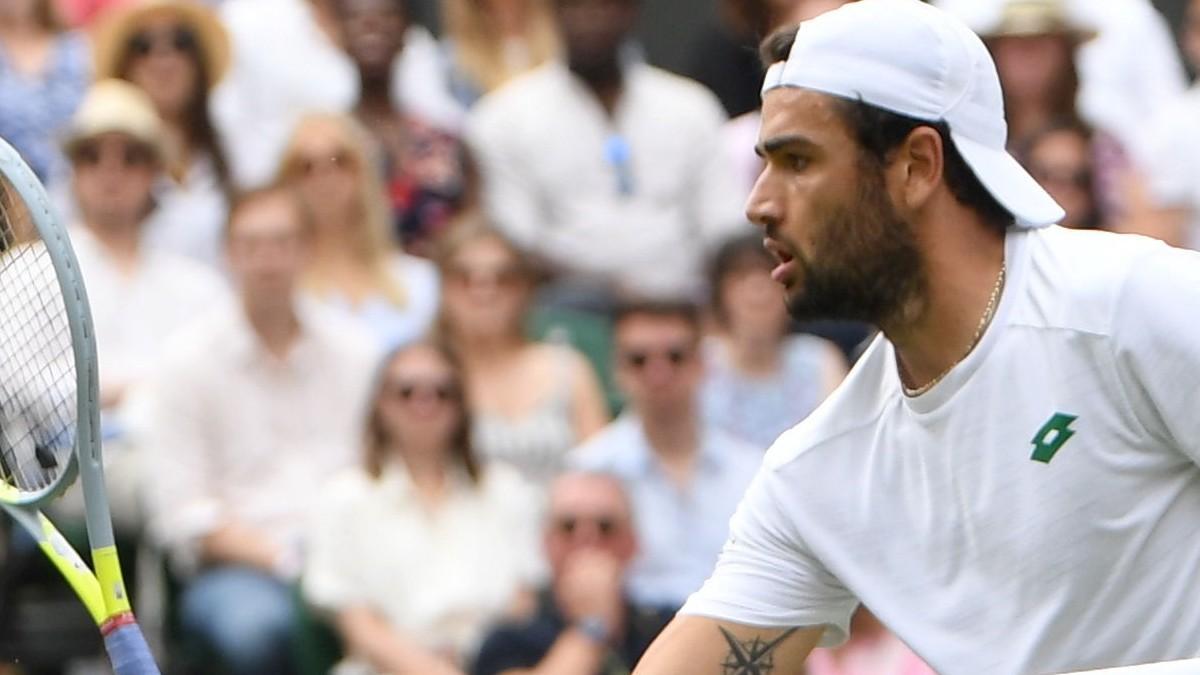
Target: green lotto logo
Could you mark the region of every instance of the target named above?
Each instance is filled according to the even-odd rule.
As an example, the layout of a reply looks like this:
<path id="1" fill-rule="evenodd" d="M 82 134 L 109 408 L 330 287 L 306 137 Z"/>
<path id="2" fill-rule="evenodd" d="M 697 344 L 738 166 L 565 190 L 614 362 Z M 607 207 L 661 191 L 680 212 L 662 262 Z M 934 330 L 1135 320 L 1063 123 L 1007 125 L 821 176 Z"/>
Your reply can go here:
<path id="1" fill-rule="evenodd" d="M 1043 463 L 1049 463 L 1062 446 L 1075 435 L 1075 431 L 1069 427 L 1077 420 L 1077 416 L 1060 413 L 1056 413 L 1044 424 L 1031 441 L 1034 447 L 1031 459 Z"/>

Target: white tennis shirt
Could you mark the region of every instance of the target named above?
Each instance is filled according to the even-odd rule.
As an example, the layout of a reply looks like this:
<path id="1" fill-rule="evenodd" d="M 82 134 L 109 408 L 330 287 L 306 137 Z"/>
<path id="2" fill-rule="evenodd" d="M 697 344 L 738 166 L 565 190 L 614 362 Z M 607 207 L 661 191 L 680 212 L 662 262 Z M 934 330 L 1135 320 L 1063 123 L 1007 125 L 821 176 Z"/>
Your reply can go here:
<path id="1" fill-rule="evenodd" d="M 916 398 L 903 395 L 890 342 L 878 339 L 838 390 L 809 418 L 777 439 L 731 523 L 731 536 L 711 578 L 681 612 L 763 627 L 825 626 L 824 645 L 844 640 L 850 615 L 860 600 L 941 674 L 1033 674 L 1181 658 L 1200 654 L 1200 319 L 1200 255 L 1139 237 L 1051 229 L 1009 233 L 1006 248 L 1008 279 L 996 316 L 977 348 L 930 391 Z"/>

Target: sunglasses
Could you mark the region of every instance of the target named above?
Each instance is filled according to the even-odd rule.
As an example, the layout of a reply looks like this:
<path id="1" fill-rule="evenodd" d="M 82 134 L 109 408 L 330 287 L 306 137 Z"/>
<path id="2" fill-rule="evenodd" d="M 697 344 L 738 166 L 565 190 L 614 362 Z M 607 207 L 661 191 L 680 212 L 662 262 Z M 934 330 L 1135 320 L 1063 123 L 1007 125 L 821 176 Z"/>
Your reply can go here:
<path id="1" fill-rule="evenodd" d="M 693 348 L 679 345 L 660 350 L 625 350 L 621 355 L 622 363 L 635 370 L 643 370 L 656 360 L 662 360 L 674 367 L 681 367 L 691 358 Z"/>
<path id="2" fill-rule="evenodd" d="M 604 516 L 587 518 L 571 515 L 565 515 L 555 518 L 554 523 L 554 529 L 559 533 L 568 537 L 573 536 L 580 531 L 583 525 L 590 524 L 594 526 L 595 530 L 601 538 L 609 538 L 618 533 L 620 529 L 620 523 L 616 517 Z"/>
<path id="3" fill-rule="evenodd" d="M 325 168 L 330 168 L 342 170 L 353 169 L 356 163 L 354 156 L 346 150 L 338 150 L 333 153 L 302 155 L 295 159 L 293 173 L 308 177 L 313 175 Z"/>
<path id="4" fill-rule="evenodd" d="M 157 47 L 162 46 L 179 53 L 196 53 L 198 49 L 198 42 L 196 34 L 192 29 L 182 26 L 177 26 L 168 30 L 160 31 L 153 31 L 145 30 L 134 33 L 129 39 L 128 43 L 130 52 L 134 56 L 143 57 L 153 53 Z"/>
<path id="5" fill-rule="evenodd" d="M 152 165 L 155 157 L 150 149 L 134 144 L 123 144 L 119 151 L 121 164 L 126 168 L 138 168 Z M 102 162 L 103 154 L 99 146 L 95 143 L 82 143 L 71 154 L 71 161 L 80 167 L 96 167 Z"/>
<path id="6" fill-rule="evenodd" d="M 525 276 L 522 270 L 514 264 L 492 269 L 470 269 L 463 267 L 454 267 L 449 270 L 447 275 L 449 281 L 461 287 L 496 286 L 504 288 L 514 288 L 525 281 Z"/>
<path id="7" fill-rule="evenodd" d="M 1062 167 L 1034 166 L 1031 172 L 1037 181 L 1044 184 L 1068 185 L 1080 189 L 1085 189 L 1090 187 L 1092 183 L 1092 171 L 1088 168 L 1079 168 L 1075 169 Z"/>
<path id="8" fill-rule="evenodd" d="M 394 400 L 407 403 L 418 399 L 427 400 L 436 400 L 443 403 L 456 401 L 458 397 L 458 388 L 450 381 L 435 382 L 415 380 L 394 380 L 387 383 L 385 387 L 385 394 Z"/>

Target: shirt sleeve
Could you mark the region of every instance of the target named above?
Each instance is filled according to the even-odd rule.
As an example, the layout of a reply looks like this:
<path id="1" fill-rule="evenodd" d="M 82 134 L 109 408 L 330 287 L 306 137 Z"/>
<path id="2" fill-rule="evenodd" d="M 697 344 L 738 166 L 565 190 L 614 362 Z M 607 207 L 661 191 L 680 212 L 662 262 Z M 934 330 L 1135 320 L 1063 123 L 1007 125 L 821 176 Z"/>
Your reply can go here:
<path id="1" fill-rule="evenodd" d="M 357 572 L 357 557 L 362 553 L 358 533 L 354 527 L 356 514 L 354 493 L 369 490 L 369 486 L 363 483 L 352 482 L 349 476 L 343 475 L 332 482 L 325 492 L 326 507 L 316 510 L 310 530 L 301 587 L 304 598 L 314 606 L 327 611 L 338 611 L 366 600 Z"/>
<path id="2" fill-rule="evenodd" d="M 731 521 L 730 534 L 713 573 L 700 590 L 692 595 L 679 614 L 700 616 L 751 626 L 770 628 L 824 627 L 821 646 L 836 646 L 848 638 L 850 616 L 859 604 L 854 595 L 810 553 L 781 508 L 781 498 L 788 493 L 779 489 L 779 476 L 768 463 L 759 472 Z"/>
<path id="3" fill-rule="evenodd" d="M 1152 252 L 1134 264 L 1117 302 L 1113 333 L 1118 371 L 1133 409 L 1147 431 L 1180 450 L 1194 462 L 1200 464 L 1200 415 L 1196 415 L 1196 398 L 1200 390 L 1200 253 L 1157 244 Z"/>

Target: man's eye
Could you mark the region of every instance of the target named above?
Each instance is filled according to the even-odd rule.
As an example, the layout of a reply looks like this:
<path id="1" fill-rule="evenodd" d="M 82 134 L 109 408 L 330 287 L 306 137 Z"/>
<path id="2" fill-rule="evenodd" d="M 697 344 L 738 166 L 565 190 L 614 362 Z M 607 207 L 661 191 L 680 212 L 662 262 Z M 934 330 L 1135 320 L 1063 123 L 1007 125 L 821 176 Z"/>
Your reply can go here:
<path id="1" fill-rule="evenodd" d="M 794 170 L 802 170 L 808 165 L 808 159 L 804 156 L 797 154 L 787 154 L 784 158 L 785 165 Z"/>

